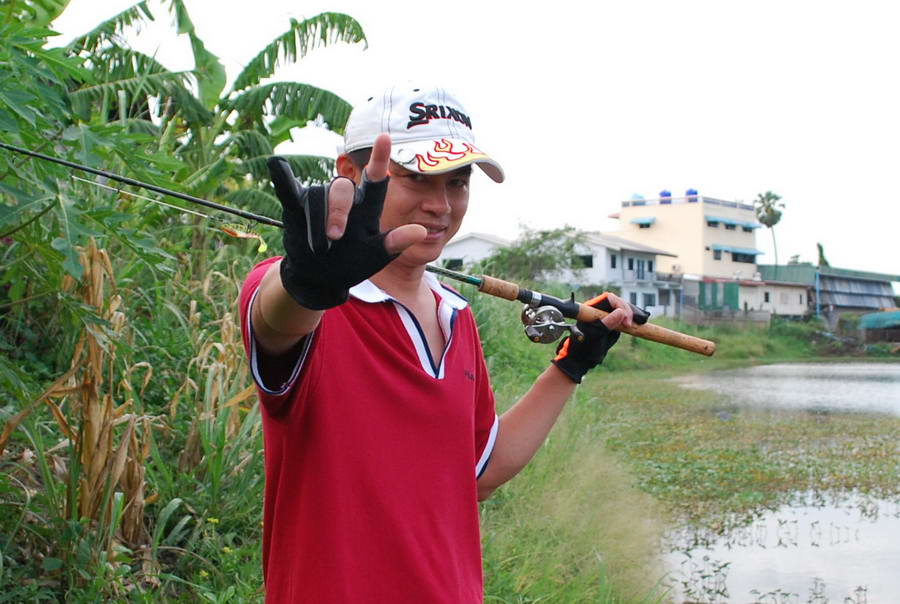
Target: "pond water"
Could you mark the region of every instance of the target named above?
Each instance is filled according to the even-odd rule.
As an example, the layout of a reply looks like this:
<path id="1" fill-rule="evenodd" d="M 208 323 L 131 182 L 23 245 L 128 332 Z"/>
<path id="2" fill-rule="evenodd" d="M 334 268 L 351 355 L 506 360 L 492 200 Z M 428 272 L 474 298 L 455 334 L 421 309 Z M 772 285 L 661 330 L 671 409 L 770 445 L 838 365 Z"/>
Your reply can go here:
<path id="1" fill-rule="evenodd" d="M 750 523 L 720 536 L 702 527 L 685 527 L 668 535 L 667 559 L 672 595 L 677 602 L 757 602 L 769 604 L 836 603 L 855 604 L 900 603 L 900 502 L 875 499 L 849 493 L 825 501 L 820 494 L 798 494 L 793 504 L 763 514 Z M 900 416 L 900 363 L 808 364 L 772 365 L 687 376 L 677 380 L 683 387 L 718 391 L 734 405 L 809 411 L 873 413 Z"/>
<path id="2" fill-rule="evenodd" d="M 900 363 L 796 363 L 758 366 L 744 369 L 712 372 L 681 377 L 676 381 L 687 388 L 712 390 L 727 396 L 733 403 L 767 407 L 831 411 L 850 411 L 884 413 L 900 416 Z"/>
<path id="3" fill-rule="evenodd" d="M 666 562 L 670 570 L 669 583 L 678 602 L 735 603 L 757 602 L 776 604 L 823 603 L 827 602 L 860 604 L 891 603 L 900 602 L 900 502 L 892 502 L 852 495 L 840 501 L 823 501 L 808 495 L 798 499 L 797 503 L 760 516 L 749 524 L 722 536 L 698 529 L 685 528 L 670 534 Z"/>

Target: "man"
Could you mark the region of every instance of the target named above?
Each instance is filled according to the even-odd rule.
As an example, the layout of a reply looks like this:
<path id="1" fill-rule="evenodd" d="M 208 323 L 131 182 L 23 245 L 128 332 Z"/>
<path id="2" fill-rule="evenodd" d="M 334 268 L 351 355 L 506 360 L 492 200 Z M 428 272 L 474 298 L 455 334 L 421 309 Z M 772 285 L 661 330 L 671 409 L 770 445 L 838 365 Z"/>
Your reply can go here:
<path id="1" fill-rule="evenodd" d="M 454 603 L 481 602 L 483 592 L 477 503 L 523 468 L 542 443 L 583 374 L 600 361 L 619 336 L 614 327 L 632 325 L 632 309 L 612 294 L 596 302 L 612 312 L 600 323 L 584 325 L 585 341 L 567 343 L 526 395 L 498 419 L 475 324 L 465 299 L 424 271 L 459 228 L 467 208 L 473 163 L 499 183 L 505 177 L 498 163 L 475 147 L 470 115 L 445 89 L 398 84 L 355 108 L 345 129 L 345 146 L 335 165 L 339 176 L 327 187 L 302 188 L 279 157 L 269 162 L 274 184 L 283 206 L 285 258 L 265 260 L 250 273 L 240 298 L 245 343 L 262 404 L 266 465 L 264 575 L 269 602 Z"/>

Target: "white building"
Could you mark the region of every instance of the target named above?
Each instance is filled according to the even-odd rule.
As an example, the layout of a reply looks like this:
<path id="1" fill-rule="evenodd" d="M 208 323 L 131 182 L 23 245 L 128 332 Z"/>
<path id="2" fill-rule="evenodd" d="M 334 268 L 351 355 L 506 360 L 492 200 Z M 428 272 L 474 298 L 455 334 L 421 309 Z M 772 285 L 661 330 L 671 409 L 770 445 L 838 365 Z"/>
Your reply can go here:
<path id="1" fill-rule="evenodd" d="M 512 241 L 493 235 L 473 232 L 456 237 L 447 244 L 437 260 L 437 264 L 453 270 L 458 270 L 464 266 L 480 261 L 489 256 L 496 248 L 508 246 Z"/>
<path id="2" fill-rule="evenodd" d="M 676 316 L 680 309 L 680 281 L 658 278 L 656 271 L 660 257 L 675 257 L 670 252 L 614 236 L 600 233 L 588 233 L 584 242 L 576 250 L 585 268 L 577 270 L 565 270 L 553 275 L 551 279 L 570 284 L 573 289 L 593 286 L 598 292 L 611 286 L 618 288 L 623 298 L 635 305 L 645 308 L 656 316 L 661 315 Z M 470 233 L 461 236 L 448 243 L 437 263 L 452 269 L 483 260 L 497 248 L 509 245 L 509 241 L 496 236 L 480 233 Z"/>
<path id="3" fill-rule="evenodd" d="M 589 233 L 586 238 L 584 253 L 581 258 L 586 268 L 577 271 L 577 275 L 566 275 L 562 280 L 584 285 L 613 286 L 619 288 L 624 299 L 651 312 L 655 316 L 663 315 L 676 316 L 680 308 L 680 281 L 658 279 L 657 270 L 662 257 L 676 257 L 667 251 L 605 233 Z"/>

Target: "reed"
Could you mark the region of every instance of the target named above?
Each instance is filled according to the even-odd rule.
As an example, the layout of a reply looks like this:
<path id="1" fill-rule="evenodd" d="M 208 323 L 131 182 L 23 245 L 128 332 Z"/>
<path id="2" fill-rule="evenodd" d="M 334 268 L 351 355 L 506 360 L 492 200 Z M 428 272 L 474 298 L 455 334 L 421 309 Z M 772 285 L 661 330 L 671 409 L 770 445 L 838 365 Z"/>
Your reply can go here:
<path id="1" fill-rule="evenodd" d="M 48 408 L 56 426 L 55 442 L 48 445 L 44 436 L 30 438 L 41 462 L 43 487 L 51 491 L 51 523 L 69 527 L 78 545 L 78 550 L 65 549 L 62 543 L 50 544 L 39 554 L 43 559 L 62 560 L 62 582 L 82 587 L 114 572 L 121 552 L 138 550 L 146 544 L 148 536 L 145 525 L 145 462 L 148 457 L 153 418 L 142 413 L 135 396 L 143 393 L 152 375 L 152 368 L 146 363 L 131 364 L 118 356 L 118 350 L 128 338 L 128 325 L 121 296 L 117 292 L 110 256 L 91 239 L 79 252 L 79 260 L 84 272 L 78 284 L 69 278 L 64 284 L 92 313 L 93 320 L 84 323 L 73 350 L 69 368 L 36 398 L 6 423 L 0 437 L 0 450 L 4 449 L 15 429 L 40 405 Z M 137 391 L 132 382 L 142 370 L 144 374 Z M 118 593 L 121 584 L 110 580 L 111 593 Z M 58 480 L 65 490 L 61 494 L 55 485 Z"/>

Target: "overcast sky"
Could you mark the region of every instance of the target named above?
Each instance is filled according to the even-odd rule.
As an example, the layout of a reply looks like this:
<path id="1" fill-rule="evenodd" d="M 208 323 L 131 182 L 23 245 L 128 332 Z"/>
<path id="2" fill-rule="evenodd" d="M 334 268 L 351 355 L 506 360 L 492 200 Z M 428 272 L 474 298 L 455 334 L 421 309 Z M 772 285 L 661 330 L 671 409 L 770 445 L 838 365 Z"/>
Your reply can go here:
<path id="1" fill-rule="evenodd" d="M 451 2 L 185 0 L 200 36 L 225 64 L 232 78 L 267 42 L 287 29 L 289 17 L 301 19 L 325 10 L 349 13 L 362 23 L 370 47 L 346 46 L 316 51 L 295 68 L 282 70 L 275 79 L 292 79 L 327 88 L 353 103 L 394 80 L 423 78 L 456 90 L 471 116 L 479 146 L 503 165 L 508 180 L 499 186 L 480 174 L 473 181 L 470 209 L 461 232 L 478 231 L 514 238 L 521 225 L 545 229 L 569 224 L 587 230 L 617 231 L 619 222 L 607 217 L 635 192 L 652 198 L 665 188 L 680 196 L 689 187 L 713 197 L 749 202 L 768 189 L 782 195 L 787 207 L 775 231 L 781 263 L 793 255 L 816 262 L 816 242 L 822 243 L 831 266 L 900 274 L 900 184 L 896 180 L 900 160 L 899 5 L 894 2 L 775 1 L 501 2 L 458 0 Z M 155 9 L 163 28 L 144 30 L 134 44 L 176 70 L 193 66 L 188 41 L 175 39 L 167 11 Z M 114 0 L 73 0 L 55 26 L 67 40 L 133 3 Z M 338 136 L 309 128 L 298 132 L 296 147 L 278 150 L 334 155 Z M 761 263 L 773 263 L 771 232 L 761 228 L 756 234 Z"/>

